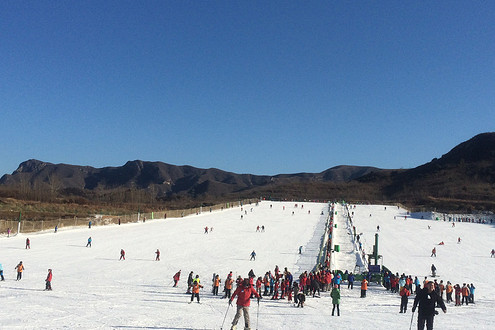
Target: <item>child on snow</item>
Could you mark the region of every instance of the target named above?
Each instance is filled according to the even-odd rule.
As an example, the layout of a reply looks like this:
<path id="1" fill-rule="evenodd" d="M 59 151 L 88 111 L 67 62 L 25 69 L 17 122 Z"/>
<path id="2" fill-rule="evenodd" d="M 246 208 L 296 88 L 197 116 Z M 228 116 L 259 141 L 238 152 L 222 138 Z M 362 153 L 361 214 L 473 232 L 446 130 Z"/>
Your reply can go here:
<path id="1" fill-rule="evenodd" d="M 340 292 L 339 288 L 337 284 L 335 284 L 330 294 L 330 295 L 332 298 L 333 309 L 332 310 L 332 316 L 334 316 L 334 312 L 336 307 L 337 307 L 337 316 L 340 316 L 340 311 L 339 307 L 340 301 Z"/>

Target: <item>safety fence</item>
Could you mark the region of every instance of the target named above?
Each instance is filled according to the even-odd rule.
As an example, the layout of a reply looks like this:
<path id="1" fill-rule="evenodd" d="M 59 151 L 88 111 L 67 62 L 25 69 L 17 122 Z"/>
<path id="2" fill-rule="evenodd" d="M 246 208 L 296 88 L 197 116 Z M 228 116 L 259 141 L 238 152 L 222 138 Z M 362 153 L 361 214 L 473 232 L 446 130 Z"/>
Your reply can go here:
<path id="1" fill-rule="evenodd" d="M 243 200 L 212 205 L 213 206 L 202 206 L 193 208 L 183 209 L 168 210 L 156 212 L 138 213 L 119 215 L 108 215 L 100 214 L 84 217 L 62 218 L 48 219 L 38 220 L 22 219 L 21 213 L 18 220 L 4 220 L 0 219 L 0 231 L 1 235 L 15 235 L 19 233 L 50 231 L 58 230 L 69 227 L 92 226 L 101 226 L 115 224 L 122 224 L 134 222 L 140 222 L 158 219 L 177 218 L 184 217 L 189 215 L 210 212 L 258 203 L 260 199 L 248 199 Z"/>

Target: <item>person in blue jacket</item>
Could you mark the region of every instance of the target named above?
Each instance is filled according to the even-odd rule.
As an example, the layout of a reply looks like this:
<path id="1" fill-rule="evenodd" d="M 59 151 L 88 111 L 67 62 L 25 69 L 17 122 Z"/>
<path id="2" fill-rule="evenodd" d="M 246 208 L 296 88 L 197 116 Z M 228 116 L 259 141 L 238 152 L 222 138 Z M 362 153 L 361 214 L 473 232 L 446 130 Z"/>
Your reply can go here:
<path id="1" fill-rule="evenodd" d="M 339 290 L 340 290 L 340 284 L 342 279 L 341 278 L 340 272 L 339 274 L 338 272 L 335 278 L 334 284 L 337 285 Z"/>
<path id="2" fill-rule="evenodd" d="M 348 289 L 353 289 L 353 285 L 355 278 L 354 274 L 351 272 L 348 277 Z"/>
<path id="3" fill-rule="evenodd" d="M 3 267 L 1 263 L 0 264 L 0 275 L 1 281 L 2 281 L 6 280 L 4 278 L 3 271 Z"/>
<path id="4" fill-rule="evenodd" d="M 470 303 L 474 303 L 474 298 L 475 288 L 473 284 L 474 283 L 471 283 L 470 288 L 470 293 L 469 297 Z"/>

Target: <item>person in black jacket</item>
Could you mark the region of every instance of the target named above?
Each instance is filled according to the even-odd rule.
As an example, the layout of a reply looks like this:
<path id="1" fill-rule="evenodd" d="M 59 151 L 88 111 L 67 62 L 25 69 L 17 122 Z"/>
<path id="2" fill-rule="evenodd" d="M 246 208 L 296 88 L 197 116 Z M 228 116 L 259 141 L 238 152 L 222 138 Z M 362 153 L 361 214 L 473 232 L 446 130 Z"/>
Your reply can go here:
<path id="1" fill-rule="evenodd" d="M 419 303 L 418 320 L 418 330 L 423 330 L 426 324 L 427 330 L 432 330 L 434 317 L 438 313 L 434 310 L 437 303 L 445 314 L 447 311 L 446 307 L 441 297 L 435 292 L 434 287 L 434 283 L 431 281 L 426 284 L 424 288 L 419 291 L 414 301 L 412 311 L 414 313 Z"/>

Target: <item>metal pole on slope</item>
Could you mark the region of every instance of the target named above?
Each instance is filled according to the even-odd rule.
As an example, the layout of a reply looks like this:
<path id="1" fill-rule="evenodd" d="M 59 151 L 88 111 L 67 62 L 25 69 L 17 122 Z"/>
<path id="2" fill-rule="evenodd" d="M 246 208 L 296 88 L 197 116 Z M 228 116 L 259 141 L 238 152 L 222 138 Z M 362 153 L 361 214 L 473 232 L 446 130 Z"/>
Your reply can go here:
<path id="1" fill-rule="evenodd" d="M 411 330 L 413 320 L 414 316 L 414 312 L 412 312 L 412 315 L 410 325 L 409 330 Z"/>
<path id="2" fill-rule="evenodd" d="M 221 328 L 220 329 L 222 330 L 225 322 L 228 311 L 231 305 L 231 301 L 229 299 L 229 303 L 224 317 Z"/>

